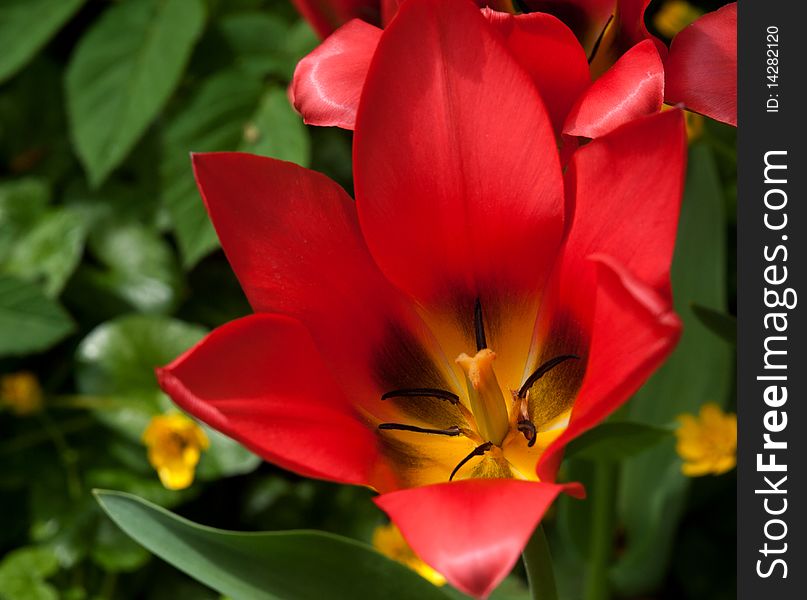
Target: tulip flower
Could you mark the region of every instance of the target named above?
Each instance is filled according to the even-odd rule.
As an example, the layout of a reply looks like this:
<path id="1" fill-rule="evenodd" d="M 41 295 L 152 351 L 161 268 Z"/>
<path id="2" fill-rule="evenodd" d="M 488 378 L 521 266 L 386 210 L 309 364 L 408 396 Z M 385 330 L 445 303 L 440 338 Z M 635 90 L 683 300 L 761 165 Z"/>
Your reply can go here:
<path id="1" fill-rule="evenodd" d="M 606 132 L 629 120 L 660 109 L 663 102 L 681 105 L 691 110 L 736 126 L 736 2 L 704 16 L 675 37 L 669 57 L 666 46 L 647 31 L 643 18 L 648 1 L 623 0 L 619 3 L 584 3 L 590 13 L 583 13 L 582 2 L 536 2 L 535 6 L 554 11 L 556 16 L 540 12 L 514 15 L 485 8 L 483 12 L 519 63 L 532 74 L 534 83 L 546 100 L 558 134 L 569 111 L 576 102 L 597 106 L 591 131 Z M 354 20 L 345 24 L 298 64 L 290 92 L 295 107 L 309 124 L 353 129 L 363 86 L 381 34 L 381 29 L 364 21 Z M 600 37 L 591 49 L 585 48 L 569 26 L 578 23 L 574 15 L 587 14 L 594 23 L 604 21 L 601 13 L 606 15 Z M 590 85 L 592 77 L 609 80 L 584 101 L 583 96 Z M 586 54 L 591 54 L 591 74 Z"/>
<path id="2" fill-rule="evenodd" d="M 181 408 L 276 464 L 305 476 L 370 487 L 415 554 L 462 591 L 483 598 L 508 574 L 545 512 L 560 492 L 581 495 L 581 486 L 555 481 L 565 445 L 622 405 L 671 352 L 681 329 L 672 307 L 669 273 L 684 175 L 686 139 L 681 111 L 674 110 L 634 119 L 579 149 L 562 172 L 551 117 L 529 73 L 478 9 L 465 1 L 409 0 L 379 38 L 356 115 L 354 146 L 355 201 L 327 177 L 287 162 L 239 153 L 196 154 L 193 163 L 199 188 L 222 245 L 255 313 L 220 327 L 157 374 L 162 387 Z"/>

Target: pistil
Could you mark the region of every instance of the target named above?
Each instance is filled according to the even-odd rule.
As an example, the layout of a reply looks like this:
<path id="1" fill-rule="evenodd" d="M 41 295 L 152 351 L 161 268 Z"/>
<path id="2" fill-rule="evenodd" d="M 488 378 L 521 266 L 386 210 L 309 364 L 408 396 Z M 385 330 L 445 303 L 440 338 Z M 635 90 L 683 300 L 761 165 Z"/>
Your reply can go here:
<path id="1" fill-rule="evenodd" d="M 464 353 L 457 357 L 456 361 L 465 371 L 471 409 L 476 420 L 480 435 L 484 439 L 499 446 L 509 431 L 509 420 L 506 402 L 493 368 L 493 362 L 496 356 L 494 352 L 488 348 L 482 348 L 472 358 Z"/>

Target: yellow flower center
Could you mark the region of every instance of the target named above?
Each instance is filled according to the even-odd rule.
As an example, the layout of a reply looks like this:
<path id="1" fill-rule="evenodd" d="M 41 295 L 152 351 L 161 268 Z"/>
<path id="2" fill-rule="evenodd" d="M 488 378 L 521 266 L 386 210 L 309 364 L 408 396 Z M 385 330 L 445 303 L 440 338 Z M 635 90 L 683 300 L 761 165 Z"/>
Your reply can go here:
<path id="1" fill-rule="evenodd" d="M 509 422 L 507 406 L 500 386 L 493 368 L 493 362 L 496 356 L 494 352 L 487 348 L 482 348 L 472 358 L 464 353 L 457 357 L 456 361 L 465 372 L 468 389 L 468 394 L 472 412 L 476 420 L 479 432 L 483 439 L 497 445 L 501 444 L 509 430 Z"/>
<path id="2" fill-rule="evenodd" d="M 43 396 L 41 388 L 37 379 L 31 372 L 21 372 L 2 376 L 0 380 L 0 401 L 17 415 L 29 415 L 37 412 L 42 408 Z"/>

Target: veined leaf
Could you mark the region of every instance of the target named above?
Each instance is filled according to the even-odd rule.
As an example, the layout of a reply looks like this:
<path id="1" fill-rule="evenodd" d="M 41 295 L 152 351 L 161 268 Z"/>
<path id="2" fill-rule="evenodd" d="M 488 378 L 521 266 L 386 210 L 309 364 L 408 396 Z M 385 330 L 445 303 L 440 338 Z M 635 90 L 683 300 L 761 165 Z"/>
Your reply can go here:
<path id="1" fill-rule="evenodd" d="M 108 8 L 81 40 L 69 64 L 66 75 L 67 102 L 73 141 L 92 185 L 98 186 L 113 169 L 121 163 L 169 98 L 178 84 L 192 50 L 204 26 L 204 5 L 198 0 L 139 0 L 123 2 Z"/>
<path id="2" fill-rule="evenodd" d="M 59 30 L 77 11 L 85 0 L 4 0 L 0 5 L 0 46 L 3 50 L 0 54 L 0 83 L 12 76 L 30 60 Z"/>
<path id="3" fill-rule="evenodd" d="M 56 302 L 48 298 L 36 285 L 5 275 L 0 275 L 0 356 L 27 354 L 44 350 L 58 342 L 73 330 L 73 322 L 68 313 Z"/>
<path id="4" fill-rule="evenodd" d="M 261 600 L 294 598 L 300 600 L 346 600 L 375 597 L 391 600 L 448 600 L 445 593 L 406 567 L 381 555 L 365 544 L 331 534 L 309 531 L 243 533 L 220 530 L 198 525 L 131 495 L 99 490 L 96 494 L 102 507 L 124 531 L 156 555 L 215 590 L 236 600 Z"/>

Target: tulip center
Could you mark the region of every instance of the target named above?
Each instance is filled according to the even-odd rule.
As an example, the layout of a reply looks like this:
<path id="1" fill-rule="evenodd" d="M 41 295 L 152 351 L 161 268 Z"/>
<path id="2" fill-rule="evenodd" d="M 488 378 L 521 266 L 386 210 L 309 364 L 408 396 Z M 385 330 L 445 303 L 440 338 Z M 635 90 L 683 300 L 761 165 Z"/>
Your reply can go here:
<path id="1" fill-rule="evenodd" d="M 482 348 L 472 357 L 464 353 L 457 357 L 456 363 L 460 365 L 465 372 L 470 406 L 482 438 L 496 445 L 500 445 L 509 431 L 509 420 L 507 407 L 505 399 L 493 368 L 493 363 L 496 356 L 494 352 L 488 348 Z"/>

